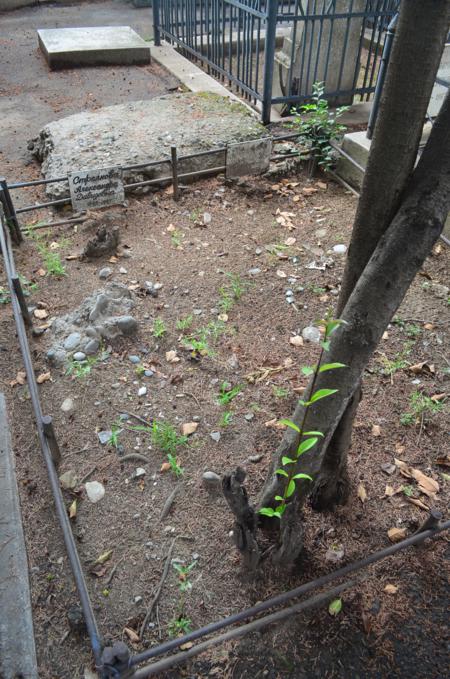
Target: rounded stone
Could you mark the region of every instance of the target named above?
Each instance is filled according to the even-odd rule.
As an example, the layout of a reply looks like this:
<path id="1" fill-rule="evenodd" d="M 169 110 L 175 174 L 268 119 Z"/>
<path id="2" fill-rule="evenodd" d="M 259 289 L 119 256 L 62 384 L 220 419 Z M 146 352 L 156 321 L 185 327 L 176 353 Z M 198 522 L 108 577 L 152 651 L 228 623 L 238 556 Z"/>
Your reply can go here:
<path id="1" fill-rule="evenodd" d="M 81 337 L 80 333 L 76 332 L 72 332 L 66 339 L 64 343 L 64 348 L 68 351 L 72 351 L 76 349 L 80 343 Z"/>
<path id="2" fill-rule="evenodd" d="M 321 338 L 320 330 L 314 326 L 308 326 L 302 330 L 302 336 L 304 340 L 309 341 L 315 343 L 319 343 Z"/>
<path id="3" fill-rule="evenodd" d="M 88 355 L 92 355 L 96 354 L 100 346 L 100 341 L 96 339 L 92 339 L 87 342 L 87 343 L 84 348 L 84 352 Z"/>
<path id="4" fill-rule="evenodd" d="M 66 360 L 66 352 L 62 349 L 52 349 L 47 352 L 47 358 L 50 364 L 56 367 L 60 366 L 64 364 Z"/>
<path id="5" fill-rule="evenodd" d="M 140 363 L 140 357 L 136 355 L 129 355 L 128 358 L 131 363 L 136 364 Z"/>
<path id="6" fill-rule="evenodd" d="M 138 325 L 136 319 L 131 316 L 121 316 L 116 319 L 116 323 L 118 328 L 124 335 L 128 335 L 132 334 L 137 331 Z"/>
<path id="7" fill-rule="evenodd" d="M 105 280 L 109 278 L 110 277 L 112 273 L 112 269 L 109 267 L 104 267 L 99 271 L 98 275 L 101 280 Z"/>
<path id="8" fill-rule="evenodd" d="M 75 409 L 75 404 L 73 399 L 71 398 L 66 398 L 61 405 L 61 409 L 64 413 L 69 414 L 73 413 Z"/>
<path id="9" fill-rule="evenodd" d="M 218 492 L 221 488 L 221 479 L 219 475 L 214 472 L 206 471 L 202 477 L 202 481 L 203 485 L 208 491 L 213 492 Z"/>
<path id="10" fill-rule="evenodd" d="M 86 354 L 83 352 L 80 351 L 73 354 L 73 359 L 78 362 L 84 361 L 86 358 Z"/>

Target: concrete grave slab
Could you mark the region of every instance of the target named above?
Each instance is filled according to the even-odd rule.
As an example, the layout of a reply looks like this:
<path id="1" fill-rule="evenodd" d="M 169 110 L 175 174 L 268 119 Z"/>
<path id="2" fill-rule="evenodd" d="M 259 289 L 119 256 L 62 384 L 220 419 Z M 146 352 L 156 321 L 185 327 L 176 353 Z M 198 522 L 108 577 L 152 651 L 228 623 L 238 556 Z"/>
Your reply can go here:
<path id="1" fill-rule="evenodd" d="M 226 167 L 226 174 L 227 178 L 235 178 L 248 175 L 254 175 L 261 174 L 267 171 L 269 167 L 272 147 L 272 141 L 269 137 L 261 139 L 244 142 L 237 144 L 230 144 L 227 146 Z"/>
<path id="2" fill-rule="evenodd" d="M 110 26 L 106 27 L 61 28 L 53 29 L 41 29 L 37 30 L 39 45 L 51 69 L 82 66 L 146 64 L 150 63 L 150 49 L 147 43 L 132 29 L 128 26 Z"/>
<path id="3" fill-rule="evenodd" d="M 25 679 L 38 679 L 38 675 L 33 628 L 27 557 L 23 532 L 13 453 L 6 412 L 5 396 L 0 392 L 0 574 L 0 677 L 11 679 L 18 677 Z"/>
<path id="4" fill-rule="evenodd" d="M 149 100 L 128 103 L 73 115 L 48 124 L 32 142 L 34 155 L 42 162 L 42 172 L 46 178 L 66 177 L 69 172 L 110 167 L 121 167 L 159 161 L 158 165 L 123 171 L 123 183 L 171 177 L 170 157 L 172 145 L 176 146 L 179 156 L 217 149 L 217 154 L 196 156 L 179 162 L 178 174 L 226 166 L 226 145 L 254 140 L 271 138 L 269 132 L 245 106 L 215 93 L 191 93 L 171 94 Z M 47 196 L 52 199 L 69 197 L 68 184 L 59 182 L 47 185 Z M 146 193 L 151 189 L 147 186 L 135 188 L 136 193 Z M 188 181 L 180 177 L 180 183 Z"/>

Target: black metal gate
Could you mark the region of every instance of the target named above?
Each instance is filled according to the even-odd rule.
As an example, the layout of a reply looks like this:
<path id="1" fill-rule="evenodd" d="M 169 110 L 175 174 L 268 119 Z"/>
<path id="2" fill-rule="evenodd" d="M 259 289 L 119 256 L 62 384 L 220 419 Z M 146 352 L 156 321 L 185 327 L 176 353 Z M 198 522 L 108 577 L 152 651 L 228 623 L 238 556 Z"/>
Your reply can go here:
<path id="1" fill-rule="evenodd" d="M 209 73 L 234 89 L 251 103 L 261 108 L 263 122 L 270 122 L 270 109 L 273 104 L 286 111 L 310 98 L 313 82 L 324 81 L 326 96 L 334 103 L 350 103 L 356 95 L 361 99 L 368 98 L 374 92 L 386 28 L 399 6 L 401 0 L 154 0 L 155 45 L 159 45 L 161 38 L 175 45 L 192 60 L 199 61 Z"/>

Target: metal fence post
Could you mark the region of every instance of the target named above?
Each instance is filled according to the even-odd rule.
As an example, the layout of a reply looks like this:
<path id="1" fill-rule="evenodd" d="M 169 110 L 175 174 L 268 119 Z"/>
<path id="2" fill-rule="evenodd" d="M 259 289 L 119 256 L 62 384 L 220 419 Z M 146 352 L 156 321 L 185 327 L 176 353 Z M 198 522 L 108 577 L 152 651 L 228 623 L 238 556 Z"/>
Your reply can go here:
<path id="1" fill-rule="evenodd" d="M 160 23 L 160 0 L 153 0 L 153 22 L 154 38 L 154 42 L 155 46 L 161 46 Z"/>
<path id="2" fill-rule="evenodd" d="M 13 241 L 17 244 L 22 242 L 23 238 L 20 227 L 11 197 L 6 179 L 4 177 L 0 177 L 0 201 L 3 204 L 6 221 L 11 233 Z"/>
<path id="3" fill-rule="evenodd" d="M 262 120 L 263 124 L 270 124 L 271 115 L 272 93 L 274 68 L 275 50 L 276 31 L 278 8 L 278 0 L 267 0 L 266 30 L 265 41 L 264 83 L 263 86 L 262 111 Z"/>
<path id="4" fill-rule="evenodd" d="M 368 123 L 366 136 L 370 141 L 372 138 L 378 113 L 389 61 L 399 15 L 397 12 L 389 24 L 385 38 L 384 46 L 376 84 L 376 86 Z"/>

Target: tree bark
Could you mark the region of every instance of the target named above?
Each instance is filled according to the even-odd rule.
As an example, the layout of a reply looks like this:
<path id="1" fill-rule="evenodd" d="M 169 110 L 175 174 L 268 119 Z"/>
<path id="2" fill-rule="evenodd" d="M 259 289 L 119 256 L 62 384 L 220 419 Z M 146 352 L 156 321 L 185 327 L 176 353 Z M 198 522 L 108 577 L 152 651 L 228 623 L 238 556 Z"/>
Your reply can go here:
<path id="1" fill-rule="evenodd" d="M 336 313 L 336 317 L 340 316 L 355 285 L 368 262 L 380 238 L 388 227 L 399 206 L 402 196 L 416 160 L 427 109 L 446 38 L 450 19 L 450 3 L 446 0 L 410 0 L 402 3 L 379 112 L 357 210 Z M 362 393 L 360 386 L 349 407 L 345 412 L 328 447 L 312 498 L 312 507 L 317 510 L 332 510 L 335 505 L 344 504 L 348 497 L 347 453 L 350 447 L 353 422 Z"/>
<path id="2" fill-rule="evenodd" d="M 307 452 L 300 459 L 298 470 L 317 479 L 327 448 L 345 411 L 357 389 L 366 366 L 377 346 L 385 329 L 404 297 L 409 287 L 442 231 L 450 206 L 450 91 L 438 116 L 425 149 L 407 187 L 402 204 L 387 231 L 382 237 L 347 302 L 342 314 L 346 324 L 339 327 L 332 337 L 330 349 L 326 357 L 326 362 L 343 362 L 348 368 L 319 374 L 315 388 L 339 388 L 339 395 L 328 398 L 326 407 L 316 404 L 310 407 L 308 418 L 308 429 L 321 431 L 325 435 L 319 447 Z M 283 563 L 294 558 L 301 548 L 297 539 L 295 551 L 284 538 L 298 533 L 299 513 L 306 497 L 311 490 L 309 482 L 301 482 L 281 521 L 282 542 L 274 559 Z M 270 474 L 262 493 L 259 506 L 274 506 L 274 495 L 283 493 L 283 479 L 273 472 L 281 463 L 281 455 L 293 453 L 298 443 L 298 434 L 290 431 L 284 438 L 275 457 Z M 303 408 L 299 403 L 292 419 L 298 425 L 302 420 Z"/>

